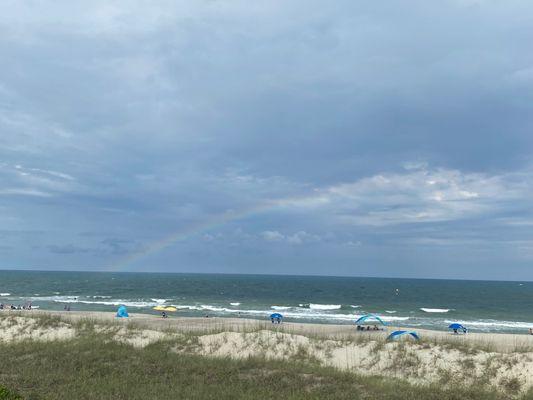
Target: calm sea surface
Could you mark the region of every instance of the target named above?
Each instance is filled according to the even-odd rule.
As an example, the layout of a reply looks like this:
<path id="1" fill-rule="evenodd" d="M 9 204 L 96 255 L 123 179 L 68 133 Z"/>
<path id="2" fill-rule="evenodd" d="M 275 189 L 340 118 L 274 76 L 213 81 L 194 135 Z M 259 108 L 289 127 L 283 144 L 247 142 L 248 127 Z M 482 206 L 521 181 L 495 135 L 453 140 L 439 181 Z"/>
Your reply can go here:
<path id="1" fill-rule="evenodd" d="M 282 313 L 287 321 L 347 324 L 353 323 L 357 317 L 366 313 L 375 313 L 394 326 L 445 329 L 450 322 L 462 322 L 473 331 L 491 331 L 524 332 L 533 325 L 533 282 L 509 282 L 329 277 L 186 274 L 18 271 L 0 271 L 0 303 L 18 305 L 30 301 L 41 309 L 62 310 L 66 304 L 73 310 L 113 311 L 121 304 L 126 305 L 130 312 L 153 313 L 152 307 L 163 304 L 176 306 L 180 316 L 220 316 L 265 319 L 274 311 Z"/>

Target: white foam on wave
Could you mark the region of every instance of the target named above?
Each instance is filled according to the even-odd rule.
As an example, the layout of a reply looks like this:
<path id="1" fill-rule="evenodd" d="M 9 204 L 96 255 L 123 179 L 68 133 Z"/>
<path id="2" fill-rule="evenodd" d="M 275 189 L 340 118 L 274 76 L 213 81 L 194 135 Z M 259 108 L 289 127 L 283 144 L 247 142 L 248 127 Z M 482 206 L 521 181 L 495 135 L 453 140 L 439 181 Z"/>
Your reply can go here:
<path id="1" fill-rule="evenodd" d="M 96 296 L 92 296 L 92 298 L 97 299 L 109 299 L 113 296 L 94 295 Z"/>
<path id="2" fill-rule="evenodd" d="M 233 306 L 238 306 L 242 303 L 238 302 L 230 302 L 230 305 Z"/>
<path id="3" fill-rule="evenodd" d="M 533 322 L 517 321 L 511 321 L 489 320 L 477 320 L 475 321 L 461 321 L 461 324 L 467 327 L 467 328 L 472 326 L 482 330 L 484 329 L 488 330 L 497 328 L 504 329 L 526 329 L 533 328 Z M 449 324 L 457 322 L 457 321 L 446 320 L 445 323 Z"/>
<path id="4" fill-rule="evenodd" d="M 345 313 L 332 313 L 331 310 L 339 309 L 341 305 L 332 305 L 315 304 L 306 308 L 297 308 L 286 306 L 271 306 L 270 308 L 276 310 L 283 310 L 283 315 L 288 318 L 306 320 L 317 320 L 335 322 L 352 322 L 361 316 Z M 162 299 L 150 299 L 153 301 L 140 301 L 120 299 L 106 299 L 80 298 L 76 296 L 43 296 L 30 298 L 34 301 L 47 301 L 59 303 L 74 303 L 113 306 L 124 305 L 128 307 L 143 308 L 150 308 L 161 304 Z M 268 318 L 271 312 L 269 309 L 257 310 L 239 308 L 230 303 L 233 307 L 223 307 L 215 305 L 205 304 L 168 304 L 175 307 L 179 310 L 199 311 L 200 312 L 211 312 L 224 315 L 233 315 L 238 314 L 247 315 L 260 318 Z M 403 321 L 409 319 L 409 317 L 390 316 L 385 315 L 381 318 L 385 321 Z"/>
<path id="5" fill-rule="evenodd" d="M 82 299 L 76 296 L 37 296 L 29 298 L 33 301 L 46 301 L 58 303 L 76 303 L 85 304 L 104 305 L 113 306 L 124 305 L 128 307 L 133 307 L 142 308 L 153 307 L 161 304 L 160 302 L 152 301 L 151 302 L 145 301 L 136 301 L 119 299 L 99 300 L 89 300 L 84 298 Z"/>
<path id="6" fill-rule="evenodd" d="M 7 293 L 7 292 L 5 293 L 0 293 L 0 297 L 6 297 L 11 295 L 11 293 Z"/>
<path id="7" fill-rule="evenodd" d="M 42 301 L 61 302 L 74 302 L 78 300 L 78 296 L 34 296 L 29 298 L 34 301 Z"/>
<path id="8" fill-rule="evenodd" d="M 419 309 L 427 313 L 446 313 L 450 311 L 450 309 L 446 309 L 430 308 L 421 308 Z"/>
<path id="9" fill-rule="evenodd" d="M 387 316 L 379 315 L 380 319 L 387 322 L 400 321 L 405 321 L 409 319 L 410 317 L 391 316 Z M 358 319 L 364 315 L 356 315 L 354 316 L 357 320 Z"/>
<path id="10" fill-rule="evenodd" d="M 360 305 L 352 305 L 349 307 L 354 308 L 359 308 L 362 306 Z"/>
<path id="11" fill-rule="evenodd" d="M 316 304 L 310 303 L 309 306 L 310 309 L 315 310 L 333 310 L 340 309 L 341 305 L 320 304 Z"/>
<path id="12" fill-rule="evenodd" d="M 123 305 L 127 307 L 144 308 L 152 307 L 162 304 L 157 302 L 135 301 L 124 300 L 118 299 L 114 299 L 107 301 L 95 301 L 81 300 L 65 300 L 61 301 L 57 300 L 56 302 L 67 303 L 95 304 L 99 305 L 103 305 L 116 306 Z"/>
<path id="13" fill-rule="evenodd" d="M 307 320 L 315 320 L 335 322 L 353 322 L 363 315 L 334 313 L 326 312 L 329 310 L 314 310 L 307 308 L 303 308 L 285 307 L 287 309 L 274 308 L 272 307 L 284 307 L 286 306 L 270 306 L 275 310 L 283 311 L 283 316 L 289 318 Z M 213 305 L 201 304 L 170 304 L 180 310 L 184 310 L 219 313 L 223 315 L 228 314 L 233 315 L 238 314 L 261 318 L 268 318 L 271 312 L 270 310 L 247 309 L 222 307 Z M 409 319 L 409 317 L 391 316 L 382 316 L 381 319 L 388 322 L 397 321 L 404 321 Z"/>
<path id="14" fill-rule="evenodd" d="M 316 320 L 336 322 L 353 322 L 363 315 L 346 314 L 322 312 L 316 310 L 306 309 L 297 309 L 289 307 L 288 309 L 283 312 L 284 317 L 295 319 Z M 239 314 L 257 317 L 268 317 L 271 311 L 267 310 L 239 309 L 222 307 L 211 305 L 177 305 L 173 304 L 173 306 L 181 310 L 203 311 L 205 312 L 209 311 L 222 314 Z M 409 319 L 409 317 L 389 316 L 382 316 L 381 319 L 388 322 L 397 321 L 404 321 Z"/>
<path id="15" fill-rule="evenodd" d="M 151 298 L 152 301 L 157 303 L 158 304 L 163 304 L 168 301 L 167 300 L 167 299 Z"/>
<path id="16" fill-rule="evenodd" d="M 393 310 L 385 310 L 386 313 L 393 314 L 397 312 Z"/>

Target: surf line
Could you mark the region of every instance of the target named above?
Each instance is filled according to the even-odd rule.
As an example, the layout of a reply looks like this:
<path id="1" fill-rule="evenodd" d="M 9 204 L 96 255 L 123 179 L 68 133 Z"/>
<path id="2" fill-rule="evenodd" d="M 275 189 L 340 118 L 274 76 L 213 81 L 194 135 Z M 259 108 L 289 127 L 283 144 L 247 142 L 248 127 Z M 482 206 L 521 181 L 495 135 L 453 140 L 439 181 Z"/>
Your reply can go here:
<path id="1" fill-rule="evenodd" d="M 230 222 L 245 218 L 275 209 L 300 205 L 306 201 L 307 206 L 326 202 L 330 200 L 320 195 L 315 191 L 310 195 L 292 197 L 275 200 L 268 200 L 247 208 L 237 211 L 231 210 L 221 214 L 215 215 L 203 221 L 189 225 L 160 239 L 155 241 L 139 251 L 131 253 L 111 264 L 106 270 L 119 272 L 126 269 L 134 263 L 147 256 L 156 254 L 175 243 L 184 240 L 200 233 L 205 232 L 224 225 Z"/>

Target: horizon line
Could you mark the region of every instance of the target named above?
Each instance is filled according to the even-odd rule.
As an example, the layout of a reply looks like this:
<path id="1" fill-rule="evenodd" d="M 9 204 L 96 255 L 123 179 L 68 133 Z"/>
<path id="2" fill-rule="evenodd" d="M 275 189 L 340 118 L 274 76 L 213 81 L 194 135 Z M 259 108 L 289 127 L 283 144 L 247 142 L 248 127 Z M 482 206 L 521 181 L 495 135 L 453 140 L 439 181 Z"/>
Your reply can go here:
<path id="1" fill-rule="evenodd" d="M 295 274 L 273 273 L 253 273 L 231 272 L 199 272 L 177 271 L 120 271 L 104 270 L 68 269 L 28 269 L 24 268 L 16 269 L 4 268 L 0 267 L 0 272 L 4 271 L 17 272 L 73 272 L 84 273 L 137 274 L 179 274 L 186 275 L 232 275 L 255 276 L 276 276 L 295 277 L 340 278 L 357 278 L 380 279 L 393 279 L 416 280 L 436 280 L 459 281 L 490 282 L 503 282 L 526 283 L 533 283 L 533 280 L 516 280 L 494 279 L 453 278 L 404 277 L 392 276 L 376 276 L 354 275 L 332 275 L 310 274 Z"/>

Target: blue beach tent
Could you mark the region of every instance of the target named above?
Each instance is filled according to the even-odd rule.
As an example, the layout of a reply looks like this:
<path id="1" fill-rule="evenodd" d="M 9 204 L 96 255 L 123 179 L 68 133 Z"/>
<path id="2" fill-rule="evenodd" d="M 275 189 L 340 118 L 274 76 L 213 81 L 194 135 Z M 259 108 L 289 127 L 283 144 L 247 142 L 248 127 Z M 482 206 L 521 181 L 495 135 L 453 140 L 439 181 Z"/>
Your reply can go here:
<path id="1" fill-rule="evenodd" d="M 282 314 L 278 313 L 274 313 L 270 315 L 270 320 L 271 318 L 272 323 L 277 322 L 278 324 L 281 323 L 281 322 L 283 318 Z"/>
<path id="2" fill-rule="evenodd" d="M 371 314 L 367 314 L 362 316 L 356 320 L 355 324 L 357 325 L 361 325 L 365 323 L 376 323 L 376 321 L 382 324 L 382 325 L 386 325 L 386 324 L 379 316 Z"/>
<path id="3" fill-rule="evenodd" d="M 127 310 L 127 309 L 124 305 L 120 305 L 117 311 L 116 317 L 119 318 L 128 318 L 129 316 Z"/>
<path id="4" fill-rule="evenodd" d="M 415 340 L 419 340 L 420 338 L 416 332 L 415 331 L 411 331 L 399 330 L 391 333 L 387 338 L 387 340 L 393 340 L 405 335 L 409 335 L 415 339 Z"/>
<path id="5" fill-rule="evenodd" d="M 448 328 L 452 330 L 454 330 L 454 332 L 461 331 L 465 332 L 466 334 L 467 329 L 462 324 L 456 323 L 451 323 Z"/>

